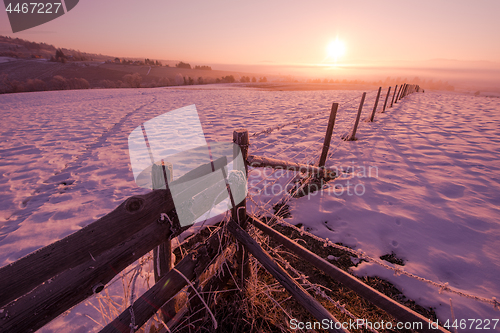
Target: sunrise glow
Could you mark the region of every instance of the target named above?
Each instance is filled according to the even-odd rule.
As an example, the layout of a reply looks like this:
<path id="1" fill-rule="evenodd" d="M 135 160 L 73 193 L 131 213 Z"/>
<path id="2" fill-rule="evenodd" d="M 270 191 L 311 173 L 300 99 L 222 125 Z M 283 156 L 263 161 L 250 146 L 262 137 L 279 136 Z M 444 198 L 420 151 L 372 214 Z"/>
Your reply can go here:
<path id="1" fill-rule="evenodd" d="M 328 44 L 327 49 L 327 59 L 336 62 L 342 57 L 345 55 L 346 49 L 344 42 L 338 39 L 336 39 Z"/>

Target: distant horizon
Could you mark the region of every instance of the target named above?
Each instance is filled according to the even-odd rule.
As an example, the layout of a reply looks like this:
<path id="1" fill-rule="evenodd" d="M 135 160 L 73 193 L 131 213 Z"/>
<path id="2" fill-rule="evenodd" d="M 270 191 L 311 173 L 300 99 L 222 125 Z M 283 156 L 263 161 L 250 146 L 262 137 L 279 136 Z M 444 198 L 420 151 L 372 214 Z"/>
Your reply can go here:
<path id="1" fill-rule="evenodd" d="M 455 59 L 459 61 L 485 61 L 498 62 L 500 58 L 500 45 L 491 41 L 497 40 L 500 23 L 497 16 L 500 11 L 500 2 L 495 0 L 484 0 L 479 4 L 461 0 L 450 3 L 425 0 L 414 3 L 390 0 L 379 3 L 364 1 L 354 3 L 326 0 L 318 0 L 308 3 L 292 3 L 282 0 L 277 0 L 270 3 L 264 0 L 236 3 L 225 0 L 215 0 L 209 3 L 195 0 L 189 3 L 171 3 L 155 0 L 139 4 L 132 0 L 108 1 L 81 0 L 75 8 L 58 18 L 42 25 L 16 33 L 12 33 L 6 11 L 0 11 L 0 34 L 56 45 L 66 48 L 130 58 L 177 59 L 188 62 L 258 65 L 263 63 L 303 65 L 329 63 L 343 65 L 374 63 L 382 61 L 399 62 L 416 62 L 434 59 Z M 331 48 L 333 40 L 337 42 L 335 49 Z"/>
<path id="2" fill-rule="evenodd" d="M 181 61 L 190 63 L 193 67 L 197 65 L 204 65 L 211 66 L 213 70 L 242 72 L 248 74 L 269 75 L 273 76 L 290 77 L 302 80 L 307 79 L 355 79 L 373 81 L 382 81 L 388 78 L 406 77 L 407 79 L 418 78 L 425 80 L 440 80 L 449 81 L 453 84 L 464 87 L 463 82 L 470 89 L 493 89 L 495 85 L 500 85 L 500 61 L 480 60 L 465 60 L 437 58 L 414 61 L 393 60 L 366 61 L 365 63 L 335 64 L 326 63 L 320 64 L 292 64 L 278 63 L 271 61 L 263 61 L 254 64 L 213 62 L 203 61 L 190 61 L 183 59 L 170 59 L 152 58 L 147 55 L 136 57 L 129 57 L 116 54 L 107 54 L 92 52 L 85 49 L 75 49 L 62 45 L 57 45 L 44 41 L 34 40 L 14 34 L 5 36 L 13 39 L 17 38 L 31 42 L 44 43 L 51 45 L 57 48 L 72 50 L 104 57 L 126 59 L 135 59 L 140 60 L 148 58 L 152 60 L 156 60 L 171 66 Z"/>
<path id="3" fill-rule="evenodd" d="M 19 33 L 15 34 L 9 33 L 5 31 L 0 31 L 0 37 L 9 37 L 13 39 L 19 38 L 27 41 L 52 45 L 56 48 L 66 49 L 76 51 L 80 51 L 84 53 L 99 55 L 106 57 L 117 57 L 121 59 L 144 59 L 148 58 L 160 61 L 171 62 L 178 62 L 182 61 L 201 65 L 205 64 L 210 65 L 247 66 L 269 66 L 288 67 L 292 66 L 303 67 L 310 67 L 317 66 L 322 64 L 293 64 L 281 63 L 273 61 L 258 61 L 251 63 L 246 63 L 234 61 L 224 62 L 218 61 L 210 62 L 202 60 L 194 60 L 192 61 L 184 59 L 164 58 L 156 58 L 146 54 L 137 56 L 127 56 L 120 54 L 108 54 L 98 51 L 94 51 L 84 50 L 80 48 L 74 48 L 62 45 L 56 45 L 37 39 L 31 39 L 27 36 L 20 37 Z M 418 64 L 441 61 L 443 62 L 467 64 L 481 64 L 485 65 L 490 64 L 500 69 L 500 59 L 496 61 L 483 59 L 471 60 L 463 60 L 455 58 L 442 58 L 436 57 L 414 60 L 404 60 L 398 59 L 371 61 L 367 61 L 347 64 L 343 63 L 336 64 L 330 63 L 323 64 L 324 66 L 339 67 L 351 66 L 372 67 L 387 67 L 386 65 L 382 66 L 375 64 L 388 63 L 394 64 L 390 68 L 405 68 L 411 65 L 415 66 Z M 31 34 L 30 31 L 23 33 L 27 35 Z"/>

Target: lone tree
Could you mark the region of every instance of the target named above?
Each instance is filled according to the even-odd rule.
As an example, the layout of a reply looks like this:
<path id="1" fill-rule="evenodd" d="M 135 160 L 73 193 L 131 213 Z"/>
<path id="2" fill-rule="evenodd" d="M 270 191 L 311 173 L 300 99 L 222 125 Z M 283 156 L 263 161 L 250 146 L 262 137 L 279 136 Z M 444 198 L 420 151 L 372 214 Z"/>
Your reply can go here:
<path id="1" fill-rule="evenodd" d="M 66 58 L 67 58 L 64 54 L 62 50 L 63 49 L 58 49 L 56 50 L 55 59 L 57 61 L 62 61 L 60 62 L 64 63 L 66 62 Z"/>
<path id="2" fill-rule="evenodd" d="M 182 62 L 180 62 L 174 66 L 178 67 L 176 68 L 180 68 L 191 69 L 191 65 L 189 63 L 185 63 L 181 61 Z"/>

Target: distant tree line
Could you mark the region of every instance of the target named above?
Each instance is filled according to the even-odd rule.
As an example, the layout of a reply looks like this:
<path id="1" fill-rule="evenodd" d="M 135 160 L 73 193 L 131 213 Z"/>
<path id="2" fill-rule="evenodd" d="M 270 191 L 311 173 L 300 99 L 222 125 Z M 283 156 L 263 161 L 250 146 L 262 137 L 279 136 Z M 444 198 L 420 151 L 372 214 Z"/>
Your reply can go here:
<path id="1" fill-rule="evenodd" d="M 181 61 L 175 65 L 176 68 L 191 69 L 192 69 L 192 66 L 188 63 L 186 63 L 182 61 Z M 213 69 L 209 66 L 203 65 L 197 65 L 193 68 L 196 70 L 211 70 Z"/>
<path id="2" fill-rule="evenodd" d="M 229 75 L 221 78 L 217 78 L 216 81 L 216 83 L 234 83 L 235 81 L 235 79 L 233 75 Z"/>
<path id="3" fill-rule="evenodd" d="M 209 66 L 203 66 L 205 65 L 200 66 L 196 65 L 194 69 L 203 70 L 211 70 L 213 69 Z"/>
<path id="4" fill-rule="evenodd" d="M 39 79 L 29 79 L 25 81 L 10 80 L 7 74 L 0 74 L 0 94 L 3 93 L 32 92 L 36 91 L 59 90 L 86 89 L 90 88 L 89 82 L 83 78 L 72 78 L 68 79 L 61 76 L 57 75 L 47 82 Z"/>
<path id="5" fill-rule="evenodd" d="M 144 65 L 158 66 L 162 67 L 162 63 L 157 60 L 156 61 L 152 60 L 151 60 L 147 58 L 144 63 L 146 64 Z"/>
<path id="6" fill-rule="evenodd" d="M 106 63 L 111 63 L 129 65 L 134 65 L 145 66 L 143 65 L 156 66 L 160 67 L 164 65 L 159 61 L 157 60 L 152 60 L 148 58 L 147 57 L 144 61 L 140 61 L 136 60 L 136 61 L 131 60 L 121 59 L 117 57 L 113 60 L 115 61 L 107 60 Z M 167 65 L 165 65 L 165 67 L 170 67 Z"/>
<path id="7" fill-rule="evenodd" d="M 53 51 L 57 49 L 52 45 L 51 45 L 44 43 L 39 43 L 27 41 L 19 38 L 13 38 L 5 36 L 0 36 L 0 43 L 5 43 L 12 44 L 21 45 L 25 47 L 30 50 L 42 50 Z"/>

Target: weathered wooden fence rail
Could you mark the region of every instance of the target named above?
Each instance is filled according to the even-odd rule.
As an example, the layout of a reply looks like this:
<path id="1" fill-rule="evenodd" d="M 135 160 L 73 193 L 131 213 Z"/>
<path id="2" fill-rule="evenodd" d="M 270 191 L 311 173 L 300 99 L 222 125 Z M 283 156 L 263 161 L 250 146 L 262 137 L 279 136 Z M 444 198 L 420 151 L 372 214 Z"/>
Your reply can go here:
<path id="1" fill-rule="evenodd" d="M 245 231 L 247 221 L 290 250 L 399 320 L 428 323 L 427 319 L 385 296 L 274 230 L 255 217 L 247 214 L 245 200 L 235 205 L 227 179 L 225 185 L 233 206 L 232 217 L 225 228 L 221 228 L 206 240 L 203 244 L 199 244 L 174 267 L 171 258 L 172 249 L 170 239 L 185 229 L 180 226 L 169 187 L 201 177 L 221 168 L 225 175 L 226 156 L 200 166 L 172 182 L 172 168 L 165 164 L 152 166 L 153 191 L 148 194 L 130 197 L 110 213 L 77 232 L 24 257 L 0 270 L 0 332 L 20 332 L 37 330 L 70 308 L 102 290 L 120 272 L 150 251 L 154 251 L 154 269 L 155 285 L 151 288 L 104 328 L 100 332 L 114 332 L 135 331 L 160 310 L 164 323 L 175 314 L 175 309 L 166 305 L 177 293 L 197 279 L 222 255 L 227 252 L 229 239 L 225 229 L 242 245 L 236 253 L 236 264 L 224 265 L 224 271 L 236 266 L 243 286 L 250 273 L 248 252 L 254 256 L 300 304 L 319 320 L 338 321 L 262 249 L 258 243 Z M 267 167 L 304 173 L 327 181 L 338 176 L 335 169 L 325 167 L 339 104 L 333 102 L 320 157 L 316 166 L 249 154 L 249 138 L 247 129 L 239 129 L 234 132 L 233 140 L 239 147 L 239 151 L 234 151 L 235 156 L 241 151 L 246 172 L 248 168 Z M 404 84 L 395 87 L 389 107 L 409 94 L 420 91 L 420 86 Z M 198 184 L 194 183 L 185 189 L 181 197 L 187 200 L 198 195 L 209 187 L 216 187 L 219 191 L 220 184 Z M 366 94 L 363 93 L 353 128 L 346 140 L 355 140 Z M 205 288 L 221 287 L 228 281 L 213 272 Z M 373 123 L 381 92 L 380 86 L 369 120 Z M 194 217 L 200 217 L 208 207 L 194 208 Z M 386 110 L 391 91 L 389 86 L 381 113 Z M 349 332 L 343 328 L 337 329 L 331 328 L 330 332 Z M 439 330 L 422 330 L 426 332 L 447 331 L 439 327 Z"/>
<path id="2" fill-rule="evenodd" d="M 256 217 L 252 216 L 251 223 L 270 237 L 277 242 L 283 245 L 293 253 L 327 274 L 335 280 L 357 293 L 357 294 L 402 322 L 422 323 L 423 329 L 418 332 L 449 332 L 441 327 L 438 330 L 429 328 L 429 319 L 400 304 L 355 278 L 351 275 L 342 270 L 278 232 L 273 229 L 261 221 Z"/>
<path id="3" fill-rule="evenodd" d="M 112 212 L 80 230 L 60 240 L 30 254 L 23 258 L 0 269 L 0 307 L 4 306 L 11 301 L 27 293 L 42 283 L 62 272 L 87 262 L 118 245 L 149 225 L 157 221 L 161 213 L 168 212 L 174 209 L 174 203 L 163 189 L 139 196 L 134 196 L 126 200 Z"/>

